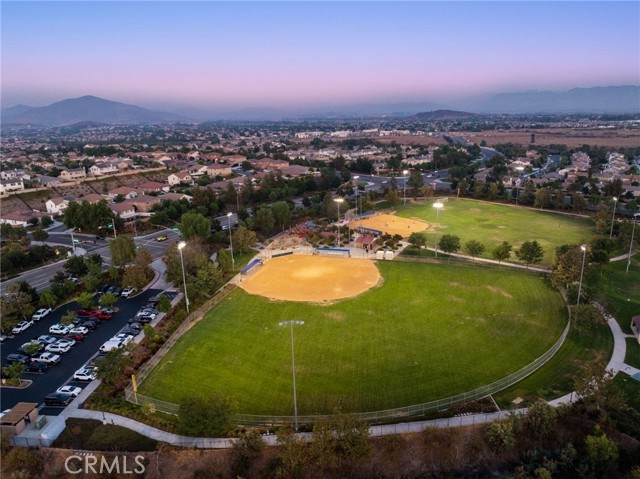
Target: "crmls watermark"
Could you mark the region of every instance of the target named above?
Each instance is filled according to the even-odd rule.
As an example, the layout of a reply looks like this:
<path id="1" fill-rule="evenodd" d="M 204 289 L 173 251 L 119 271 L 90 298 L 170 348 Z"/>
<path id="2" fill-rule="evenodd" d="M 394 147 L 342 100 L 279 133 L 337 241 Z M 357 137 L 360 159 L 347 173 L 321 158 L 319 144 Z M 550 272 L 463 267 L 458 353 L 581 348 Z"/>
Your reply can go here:
<path id="1" fill-rule="evenodd" d="M 82 473 L 87 474 L 90 472 L 94 474 L 110 473 L 125 474 L 143 474 L 146 468 L 144 462 L 144 456 L 137 455 L 133 459 L 126 456 L 116 456 L 109 458 L 102 456 L 89 455 L 85 456 L 76 455 L 72 455 L 66 458 L 64 465 L 66 471 L 71 474 L 78 474 Z"/>

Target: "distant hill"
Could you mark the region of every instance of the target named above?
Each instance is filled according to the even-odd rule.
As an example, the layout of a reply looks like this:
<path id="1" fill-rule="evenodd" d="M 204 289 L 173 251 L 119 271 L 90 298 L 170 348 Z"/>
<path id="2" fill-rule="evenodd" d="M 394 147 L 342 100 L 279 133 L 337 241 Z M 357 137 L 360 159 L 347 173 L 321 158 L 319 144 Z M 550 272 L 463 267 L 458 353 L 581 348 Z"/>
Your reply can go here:
<path id="1" fill-rule="evenodd" d="M 640 112 L 640 86 L 611 86 L 609 87 L 577 88 L 564 92 L 534 91 L 499 94 L 486 99 L 484 103 L 476 106 L 474 110 L 489 113 L 636 113 Z"/>
<path id="2" fill-rule="evenodd" d="M 460 111 L 450 110 L 437 110 L 433 111 L 417 113 L 413 118 L 417 120 L 424 121 L 449 121 L 456 120 L 471 119 L 478 116 L 477 114 Z"/>
<path id="3" fill-rule="evenodd" d="M 51 127 L 57 127 L 89 122 L 108 124 L 147 124 L 182 121 L 188 120 L 180 115 L 154 111 L 132 105 L 111 101 L 92 96 L 84 96 L 79 98 L 63 100 L 44 107 L 27 107 L 22 105 L 2 110 L 2 124 L 26 124 L 41 125 Z"/>

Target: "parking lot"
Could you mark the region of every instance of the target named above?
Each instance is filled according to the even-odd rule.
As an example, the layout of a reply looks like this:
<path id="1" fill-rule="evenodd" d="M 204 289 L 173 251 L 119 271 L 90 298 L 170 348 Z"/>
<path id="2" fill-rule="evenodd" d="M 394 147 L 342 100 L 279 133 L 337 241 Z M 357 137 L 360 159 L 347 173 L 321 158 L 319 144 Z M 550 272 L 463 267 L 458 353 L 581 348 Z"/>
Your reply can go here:
<path id="1" fill-rule="evenodd" d="M 41 404 L 47 394 L 53 393 L 61 386 L 68 384 L 84 388 L 87 383 L 80 381 L 70 381 L 74 373 L 92 358 L 98 351 L 99 347 L 126 326 L 128 319 L 134 317 L 140 308 L 146 304 L 148 299 L 160 293 L 158 289 L 150 289 L 130 299 L 119 298 L 115 308 L 119 308 L 108 321 L 100 321 L 99 327 L 85 336 L 83 340 L 76 343 L 68 353 L 62 354 L 60 363 L 51 367 L 45 372 L 41 374 L 25 372 L 21 378 L 25 380 L 31 380 L 32 384 L 23 389 L 19 389 L 3 387 L 0 397 L 0 410 L 9 409 L 19 402 L 33 402 Z M 49 327 L 54 324 L 59 323 L 61 318 L 70 310 L 74 311 L 81 308 L 77 303 L 72 302 L 57 309 L 25 331 L 7 339 L 2 343 L 1 354 L 2 366 L 6 365 L 6 356 L 17 351 L 21 345 L 41 335 L 49 335 Z M 62 408 L 47 408 L 41 413 L 52 415 L 58 414 Z"/>

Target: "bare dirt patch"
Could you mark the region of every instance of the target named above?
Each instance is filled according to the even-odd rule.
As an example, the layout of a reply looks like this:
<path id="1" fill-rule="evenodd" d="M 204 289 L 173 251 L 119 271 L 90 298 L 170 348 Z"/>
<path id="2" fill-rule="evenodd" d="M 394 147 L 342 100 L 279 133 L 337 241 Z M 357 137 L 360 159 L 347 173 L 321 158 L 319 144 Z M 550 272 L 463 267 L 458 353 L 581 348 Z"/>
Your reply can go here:
<path id="1" fill-rule="evenodd" d="M 408 237 L 411 233 L 423 231 L 429 228 L 429 224 L 418 219 L 412 219 L 402 218 L 394 215 L 386 214 L 381 214 L 352 222 L 349 224 L 352 229 L 362 226 L 368 228 L 379 230 L 392 235 L 398 234 L 404 237 Z"/>
<path id="2" fill-rule="evenodd" d="M 463 132 L 459 134 L 469 141 L 479 144 L 484 140 L 490 146 L 502 143 L 512 143 L 529 146 L 532 133 L 535 133 L 535 145 L 565 144 L 570 148 L 585 145 L 611 147 L 635 147 L 640 146 L 640 130 L 628 130 L 618 129 L 612 130 L 590 129 L 550 128 L 546 129 L 523 129 L 475 132 Z"/>
<path id="3" fill-rule="evenodd" d="M 380 273 L 373 262 L 369 260 L 298 255 L 291 255 L 270 260 L 242 282 L 240 286 L 249 293 L 263 296 L 277 300 L 323 303 L 356 296 L 377 285 L 381 279 Z"/>
<path id="4" fill-rule="evenodd" d="M 512 298 L 512 295 L 500 288 L 494 287 L 496 286 L 486 285 L 486 288 L 495 293 L 502 295 L 503 297 Z"/>

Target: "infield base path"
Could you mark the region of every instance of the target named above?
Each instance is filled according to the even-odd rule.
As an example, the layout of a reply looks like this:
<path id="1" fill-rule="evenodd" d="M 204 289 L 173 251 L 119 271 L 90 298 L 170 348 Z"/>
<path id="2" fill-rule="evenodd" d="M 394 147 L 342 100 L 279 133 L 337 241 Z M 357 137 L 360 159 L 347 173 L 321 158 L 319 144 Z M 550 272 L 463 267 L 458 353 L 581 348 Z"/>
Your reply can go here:
<path id="1" fill-rule="evenodd" d="M 399 234 L 403 237 L 408 237 L 411 233 L 423 231 L 429 228 L 429 224 L 419 219 L 404 218 L 389 214 L 383 214 L 369 217 L 359 220 L 350 223 L 350 227 L 354 229 L 360 226 L 379 230 L 391 235 Z"/>
<path id="2" fill-rule="evenodd" d="M 381 278 L 380 274 L 373 261 L 365 259 L 339 258 L 319 256 L 291 255 L 272 259 L 267 262 L 250 276 L 244 279 L 240 285 L 247 293 L 259 295 L 278 300 L 311 302 L 318 303 L 327 302 L 356 296 L 377 285 Z"/>

